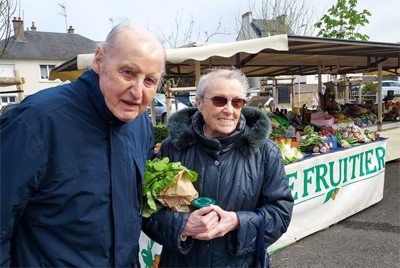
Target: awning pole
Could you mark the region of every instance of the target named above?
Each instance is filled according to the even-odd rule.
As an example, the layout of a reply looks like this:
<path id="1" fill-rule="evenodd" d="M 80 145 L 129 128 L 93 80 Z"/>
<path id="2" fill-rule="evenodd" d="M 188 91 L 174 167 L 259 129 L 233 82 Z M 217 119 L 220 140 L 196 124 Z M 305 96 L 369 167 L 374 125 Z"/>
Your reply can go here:
<path id="1" fill-rule="evenodd" d="M 298 107 L 301 107 L 301 101 L 300 94 L 301 96 L 300 87 L 300 75 L 297 75 L 298 92 Z"/>
<path id="2" fill-rule="evenodd" d="M 199 61 L 195 61 L 195 77 L 196 79 L 195 84 L 197 87 L 197 84 L 200 78 L 201 74 L 200 62 Z"/>
<path id="3" fill-rule="evenodd" d="M 18 91 L 18 99 L 20 103 L 25 97 L 24 92 L 22 86 L 23 85 L 16 85 L 16 87 Z"/>
<path id="4" fill-rule="evenodd" d="M 166 93 L 165 91 L 166 99 L 166 104 L 167 114 L 167 118 L 169 118 L 171 114 L 171 96 L 172 98 L 171 89 L 171 84 L 169 80 L 167 83 Z"/>
<path id="5" fill-rule="evenodd" d="M 378 96 L 377 101 L 378 115 L 377 126 L 377 130 L 380 131 L 382 130 L 382 63 L 379 63 L 378 66 Z"/>
<path id="6" fill-rule="evenodd" d="M 318 65 L 318 91 L 316 92 L 320 92 L 320 91 L 322 87 L 322 80 L 321 71 L 321 67 L 322 66 Z"/>
<path id="7" fill-rule="evenodd" d="M 292 100 L 291 99 L 292 104 L 291 107 L 292 109 L 292 111 L 295 106 L 295 94 L 294 81 L 294 77 L 292 77 L 291 80 L 291 84 Z"/>

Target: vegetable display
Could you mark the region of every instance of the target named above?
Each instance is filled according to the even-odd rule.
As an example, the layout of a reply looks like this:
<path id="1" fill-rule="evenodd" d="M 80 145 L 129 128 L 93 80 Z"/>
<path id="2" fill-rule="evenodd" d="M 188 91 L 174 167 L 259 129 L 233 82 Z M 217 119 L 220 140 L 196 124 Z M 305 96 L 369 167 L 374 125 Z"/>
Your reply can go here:
<path id="1" fill-rule="evenodd" d="M 192 182 L 194 182 L 197 180 L 198 176 L 197 172 L 190 170 L 184 166 L 179 162 L 170 162 L 168 156 L 161 159 L 147 160 L 146 164 L 146 168 L 144 176 L 143 189 L 144 204 L 143 213 L 143 217 L 148 217 L 162 208 L 162 206 L 157 200 L 158 195 L 159 197 L 161 191 L 170 188 L 174 186 L 176 182 L 175 177 L 179 172 L 183 171 L 186 178 Z"/>
<path id="2" fill-rule="evenodd" d="M 303 159 L 304 155 L 298 148 L 290 146 L 292 142 L 291 139 L 282 139 L 278 144 L 278 146 L 281 152 L 283 158 L 284 164 L 288 164 Z"/>
<path id="3" fill-rule="evenodd" d="M 322 154 L 327 153 L 340 147 L 346 148 L 355 146 L 361 143 L 367 143 L 379 139 L 379 133 L 375 131 L 360 128 L 360 125 L 368 125 L 376 122 L 376 115 L 372 112 L 360 106 L 351 104 L 345 104 L 341 113 L 331 115 L 321 112 L 316 112 L 308 110 L 303 106 L 300 111 L 294 110 L 286 114 L 281 112 L 277 109 L 273 112 L 267 113 L 271 120 L 272 129 L 269 138 L 275 141 L 278 145 L 285 164 L 293 163 L 307 157 L 312 154 Z M 317 119 L 325 119 L 329 120 L 329 124 L 310 124 L 312 118 Z M 343 111 L 347 111 L 348 117 L 343 112 Z"/>
<path id="4" fill-rule="evenodd" d="M 316 152 L 316 147 L 320 147 L 324 143 L 322 137 L 314 133 L 314 129 L 312 126 L 308 125 L 304 128 L 303 132 L 305 135 L 299 142 L 301 151 L 308 152 L 306 151 L 312 152 Z"/>

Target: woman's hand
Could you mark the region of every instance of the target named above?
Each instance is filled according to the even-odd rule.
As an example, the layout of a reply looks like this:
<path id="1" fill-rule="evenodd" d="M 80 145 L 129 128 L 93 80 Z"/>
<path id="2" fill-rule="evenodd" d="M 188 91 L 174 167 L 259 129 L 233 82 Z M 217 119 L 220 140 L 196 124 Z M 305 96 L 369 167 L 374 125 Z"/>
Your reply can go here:
<path id="1" fill-rule="evenodd" d="M 210 213 L 214 212 L 218 214 L 219 220 L 213 227 L 211 224 L 211 228 L 209 231 L 200 233 L 192 237 L 196 239 L 203 240 L 210 240 L 215 238 L 224 236 L 227 233 L 231 231 L 239 228 L 239 220 L 236 213 L 235 212 L 227 211 L 224 210 L 218 206 L 214 205 L 211 206 L 207 208 L 212 208 L 212 211 Z"/>
<path id="2" fill-rule="evenodd" d="M 217 212 L 215 212 L 211 206 L 209 206 L 194 211 L 190 214 L 189 218 L 182 233 L 183 236 L 191 236 L 195 238 L 198 234 L 210 232 L 218 223 L 219 219 Z"/>

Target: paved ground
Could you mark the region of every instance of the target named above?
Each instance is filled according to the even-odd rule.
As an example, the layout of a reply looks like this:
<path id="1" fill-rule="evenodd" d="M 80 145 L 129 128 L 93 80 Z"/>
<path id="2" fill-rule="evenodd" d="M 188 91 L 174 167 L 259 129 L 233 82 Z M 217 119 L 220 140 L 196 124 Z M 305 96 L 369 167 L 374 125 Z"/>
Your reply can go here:
<path id="1" fill-rule="evenodd" d="M 386 163 L 384 196 L 382 201 L 324 230 L 318 232 L 302 239 L 286 248 L 270 256 L 272 268 L 285 267 L 285 268 L 298 267 L 304 267 L 309 268 L 313 267 L 336 268 L 355 267 L 400 268 L 400 159 Z"/>

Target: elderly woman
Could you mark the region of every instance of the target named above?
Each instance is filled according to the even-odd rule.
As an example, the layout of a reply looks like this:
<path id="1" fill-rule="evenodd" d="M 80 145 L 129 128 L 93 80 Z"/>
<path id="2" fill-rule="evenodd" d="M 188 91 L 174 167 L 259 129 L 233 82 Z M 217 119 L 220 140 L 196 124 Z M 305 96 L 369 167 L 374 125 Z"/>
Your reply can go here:
<path id="1" fill-rule="evenodd" d="M 197 87 L 196 98 L 197 108 L 190 108 L 179 111 L 172 115 L 168 123 L 169 136 L 163 143 L 160 150 L 161 156 L 168 156 L 171 161 L 178 161 L 190 169 L 198 172 L 199 176 L 194 185 L 200 196 L 214 198 L 217 204 L 187 213 L 175 212 L 165 209 L 154 214 L 144 222 L 143 230 L 150 238 L 163 245 L 160 266 L 197 267 L 224 267 L 229 266 L 238 267 L 255 266 L 256 238 L 259 222 L 256 211 L 263 210 L 265 225 L 263 233 L 266 246 L 272 245 L 287 229 L 291 218 L 293 199 L 285 177 L 284 167 L 279 149 L 268 137 L 271 128 L 269 119 L 260 111 L 244 107 L 245 103 L 244 95 L 248 88 L 246 77 L 238 70 L 216 69 L 201 77 Z"/>

